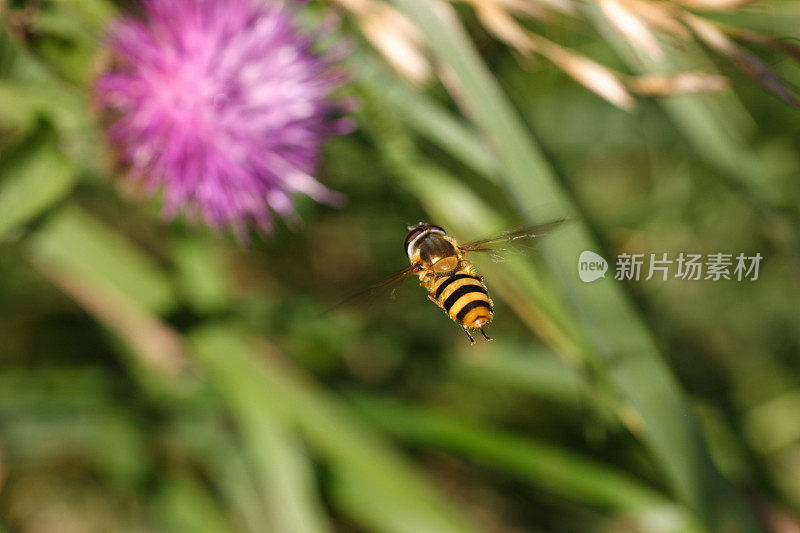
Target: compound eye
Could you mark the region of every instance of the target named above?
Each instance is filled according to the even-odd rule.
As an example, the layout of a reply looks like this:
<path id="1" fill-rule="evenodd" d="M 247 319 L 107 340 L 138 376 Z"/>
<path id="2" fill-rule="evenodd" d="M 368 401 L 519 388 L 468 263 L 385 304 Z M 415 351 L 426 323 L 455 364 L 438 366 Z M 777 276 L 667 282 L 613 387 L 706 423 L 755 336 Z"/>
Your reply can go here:
<path id="1" fill-rule="evenodd" d="M 415 227 L 408 233 L 405 239 L 404 246 L 404 251 L 407 251 L 409 245 L 412 240 L 428 229 L 429 228 L 423 227 Z"/>
<path id="2" fill-rule="evenodd" d="M 436 231 L 438 231 L 437 230 L 443 234 L 446 234 L 445 230 L 438 226 L 433 225 L 429 226 L 429 229 Z"/>

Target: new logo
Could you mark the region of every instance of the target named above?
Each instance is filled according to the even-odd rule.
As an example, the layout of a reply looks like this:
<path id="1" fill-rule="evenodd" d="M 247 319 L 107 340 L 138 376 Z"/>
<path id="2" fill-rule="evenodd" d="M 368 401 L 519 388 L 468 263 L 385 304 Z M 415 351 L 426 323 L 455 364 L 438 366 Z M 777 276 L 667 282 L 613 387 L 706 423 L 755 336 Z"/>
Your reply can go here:
<path id="1" fill-rule="evenodd" d="M 604 277 L 608 269 L 608 263 L 603 257 L 591 251 L 586 250 L 581 253 L 578 260 L 578 273 L 582 282 L 592 282 Z"/>

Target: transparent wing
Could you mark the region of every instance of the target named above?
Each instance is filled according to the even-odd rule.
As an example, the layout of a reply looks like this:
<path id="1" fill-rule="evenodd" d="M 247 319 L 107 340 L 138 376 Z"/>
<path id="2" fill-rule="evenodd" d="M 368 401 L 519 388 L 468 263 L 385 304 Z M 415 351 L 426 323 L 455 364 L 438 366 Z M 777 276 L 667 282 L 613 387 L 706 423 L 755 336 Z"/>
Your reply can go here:
<path id="1" fill-rule="evenodd" d="M 415 263 L 376 282 L 364 288 L 353 293 L 326 311 L 326 314 L 344 305 L 357 300 L 370 299 L 377 297 L 397 287 L 420 271 L 420 265 Z"/>
<path id="2" fill-rule="evenodd" d="M 464 253 L 477 252 L 489 252 L 496 253 L 502 250 L 502 246 L 511 243 L 522 242 L 544 236 L 563 223 L 566 219 L 560 219 L 549 222 L 502 233 L 493 237 L 472 241 L 459 246 L 460 250 Z"/>

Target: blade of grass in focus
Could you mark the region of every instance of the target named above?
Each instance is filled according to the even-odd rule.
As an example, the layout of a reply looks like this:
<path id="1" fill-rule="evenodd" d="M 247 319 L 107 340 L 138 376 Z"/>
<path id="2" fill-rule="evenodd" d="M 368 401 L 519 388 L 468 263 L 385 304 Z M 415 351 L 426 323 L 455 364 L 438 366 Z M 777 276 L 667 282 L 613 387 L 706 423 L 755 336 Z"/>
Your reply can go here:
<path id="1" fill-rule="evenodd" d="M 335 400 L 310 386 L 281 366 L 269 347 L 263 344 L 256 349 L 240 329 L 230 326 L 206 326 L 190 335 L 190 344 L 197 358 L 208 371 L 210 378 L 222 396 L 229 400 L 233 409 L 241 408 L 241 403 L 233 399 L 246 396 L 253 409 L 264 409 L 287 427 L 298 428 L 310 444 L 326 461 L 330 469 L 336 504 L 370 531 L 403 532 L 443 532 L 474 531 L 461 511 L 448 502 L 418 473 L 372 433 L 353 418 Z"/>
<path id="2" fill-rule="evenodd" d="M 550 264 L 582 330 L 604 362 L 610 378 L 643 419 L 645 429 L 643 437 L 666 475 L 675 494 L 699 515 L 711 530 L 721 530 L 725 514 L 734 513 L 743 531 L 757 531 L 758 527 L 738 498 L 714 467 L 698 427 L 674 378 L 658 352 L 641 318 L 626 298 L 618 284 L 607 278 L 599 283 L 580 285 L 574 271 L 580 251 L 598 249 L 589 229 L 577 220 L 560 231 L 559 238 L 549 240 L 542 245 L 543 254 Z M 436 60 L 449 69 L 458 88 L 458 99 L 464 103 L 470 116 L 496 149 L 502 165 L 501 175 L 510 197 L 528 223 L 533 223 L 575 212 L 571 202 L 535 143 L 475 50 L 449 5 L 421 0 L 393 0 L 394 4 L 410 17 L 421 30 Z"/>

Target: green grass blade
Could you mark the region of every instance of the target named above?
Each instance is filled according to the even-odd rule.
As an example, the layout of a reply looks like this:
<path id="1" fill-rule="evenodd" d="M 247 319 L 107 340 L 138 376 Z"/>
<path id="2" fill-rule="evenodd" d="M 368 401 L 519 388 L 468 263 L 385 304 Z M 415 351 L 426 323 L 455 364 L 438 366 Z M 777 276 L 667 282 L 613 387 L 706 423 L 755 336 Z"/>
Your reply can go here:
<path id="1" fill-rule="evenodd" d="M 164 446 L 178 454 L 195 458 L 212 484 L 220 499 L 242 531 L 253 533 L 260 533 L 268 521 L 268 515 L 264 505 L 264 499 L 258 488 L 254 478 L 252 465 L 233 431 L 220 431 L 219 422 L 220 414 L 214 409 L 209 417 L 197 417 L 195 413 L 179 412 L 170 427 L 165 431 L 163 439 Z"/>
<path id="2" fill-rule="evenodd" d="M 235 531 L 217 502 L 198 477 L 186 473 L 168 475 L 161 486 L 158 496 L 158 505 L 162 521 L 167 531 L 188 531 L 200 533 L 222 533 Z"/>
<path id="3" fill-rule="evenodd" d="M 584 396 L 589 393 L 589 388 L 580 372 L 566 363 L 563 359 L 556 358 L 552 352 L 544 348 L 533 353 L 530 346 L 505 342 L 495 344 L 488 352 L 479 356 L 474 356 L 474 348 L 470 346 L 459 353 L 460 357 L 454 358 L 449 365 L 452 374 L 466 379 L 499 384 L 575 407 L 579 406 Z"/>
<path id="4" fill-rule="evenodd" d="M 293 375 L 279 363 L 269 347 L 262 344 L 257 350 L 245 340 L 247 336 L 236 327 L 207 326 L 190 335 L 190 343 L 199 361 L 208 371 L 213 383 L 226 399 L 247 397 L 253 409 L 261 409 L 271 413 L 285 426 L 298 428 L 309 444 L 329 464 L 336 504 L 371 531 L 401 532 L 414 533 L 421 531 L 436 533 L 473 531 L 460 511 L 447 501 L 417 472 L 371 432 L 355 420 L 333 398 Z"/>
<path id="5" fill-rule="evenodd" d="M 69 193 L 76 181 L 77 173 L 75 169 L 59 150 L 54 133 L 48 128 L 40 128 L 40 130 L 21 144 L 15 151 L 9 154 L 4 154 L 0 163 L 0 239 L 6 237 L 12 232 L 41 214 Z"/>
<path id="6" fill-rule="evenodd" d="M 254 467 L 254 474 L 259 483 L 265 507 L 268 511 L 272 531 L 291 533 L 319 533 L 331 530 L 318 499 L 309 461 L 297 438 L 289 433 L 275 418 L 273 414 L 263 408 L 257 397 L 251 397 L 247 386 L 236 389 L 229 389 L 227 398 L 231 403 L 231 409 L 242 433 L 244 443 Z"/>
<path id="7" fill-rule="evenodd" d="M 465 421 L 422 407 L 410 407 L 395 400 L 363 394 L 351 394 L 349 398 L 358 411 L 371 422 L 409 442 L 447 450 L 484 465 L 495 468 L 560 497 L 620 512 L 656 512 L 670 507 L 677 521 L 665 530 L 684 530 L 688 517 L 676 504 L 654 490 L 621 473 L 602 464 L 545 443 Z"/>
<path id="8" fill-rule="evenodd" d="M 0 371 L 0 422 L 5 463 L 17 467 L 67 459 L 89 465 L 112 484 L 129 489 L 140 483 L 146 476 L 149 461 L 145 436 L 140 430 L 135 417 L 115 403 L 111 374 L 93 369 L 55 366 L 35 369 L 18 369 L 6 368 Z"/>
<path id="9" fill-rule="evenodd" d="M 187 236 L 174 239 L 171 244 L 171 256 L 176 268 L 176 284 L 181 293 L 182 298 L 197 312 L 201 314 L 209 314 L 225 308 L 230 304 L 230 281 L 226 272 L 225 257 L 222 248 L 215 243 L 196 238 Z"/>
<path id="10" fill-rule="evenodd" d="M 154 391 L 158 389 L 167 392 L 189 384 L 195 379 L 186 373 L 188 362 L 185 356 L 180 335 L 157 318 L 157 314 L 168 312 L 176 307 L 177 299 L 170 279 L 153 258 L 125 237 L 75 205 L 66 205 L 26 242 L 27 258 L 39 273 L 61 289 L 114 334 L 112 339 L 142 387 Z"/>
<path id="11" fill-rule="evenodd" d="M 168 312 L 178 303 L 170 280 L 152 257 L 148 255 L 123 236 L 77 206 L 69 205 L 61 209 L 29 242 L 32 257 L 40 264 L 89 280 L 113 287 L 128 299 L 150 312 L 159 313 Z"/>
<path id="12" fill-rule="evenodd" d="M 365 54 L 359 54 L 349 63 L 361 82 L 380 92 L 386 103 L 392 105 L 410 127 L 422 137 L 437 145 L 469 168 L 488 178 L 496 181 L 499 168 L 497 159 L 469 125 L 460 120 L 421 92 L 413 90 L 401 81 L 394 78 L 372 57 Z"/>

